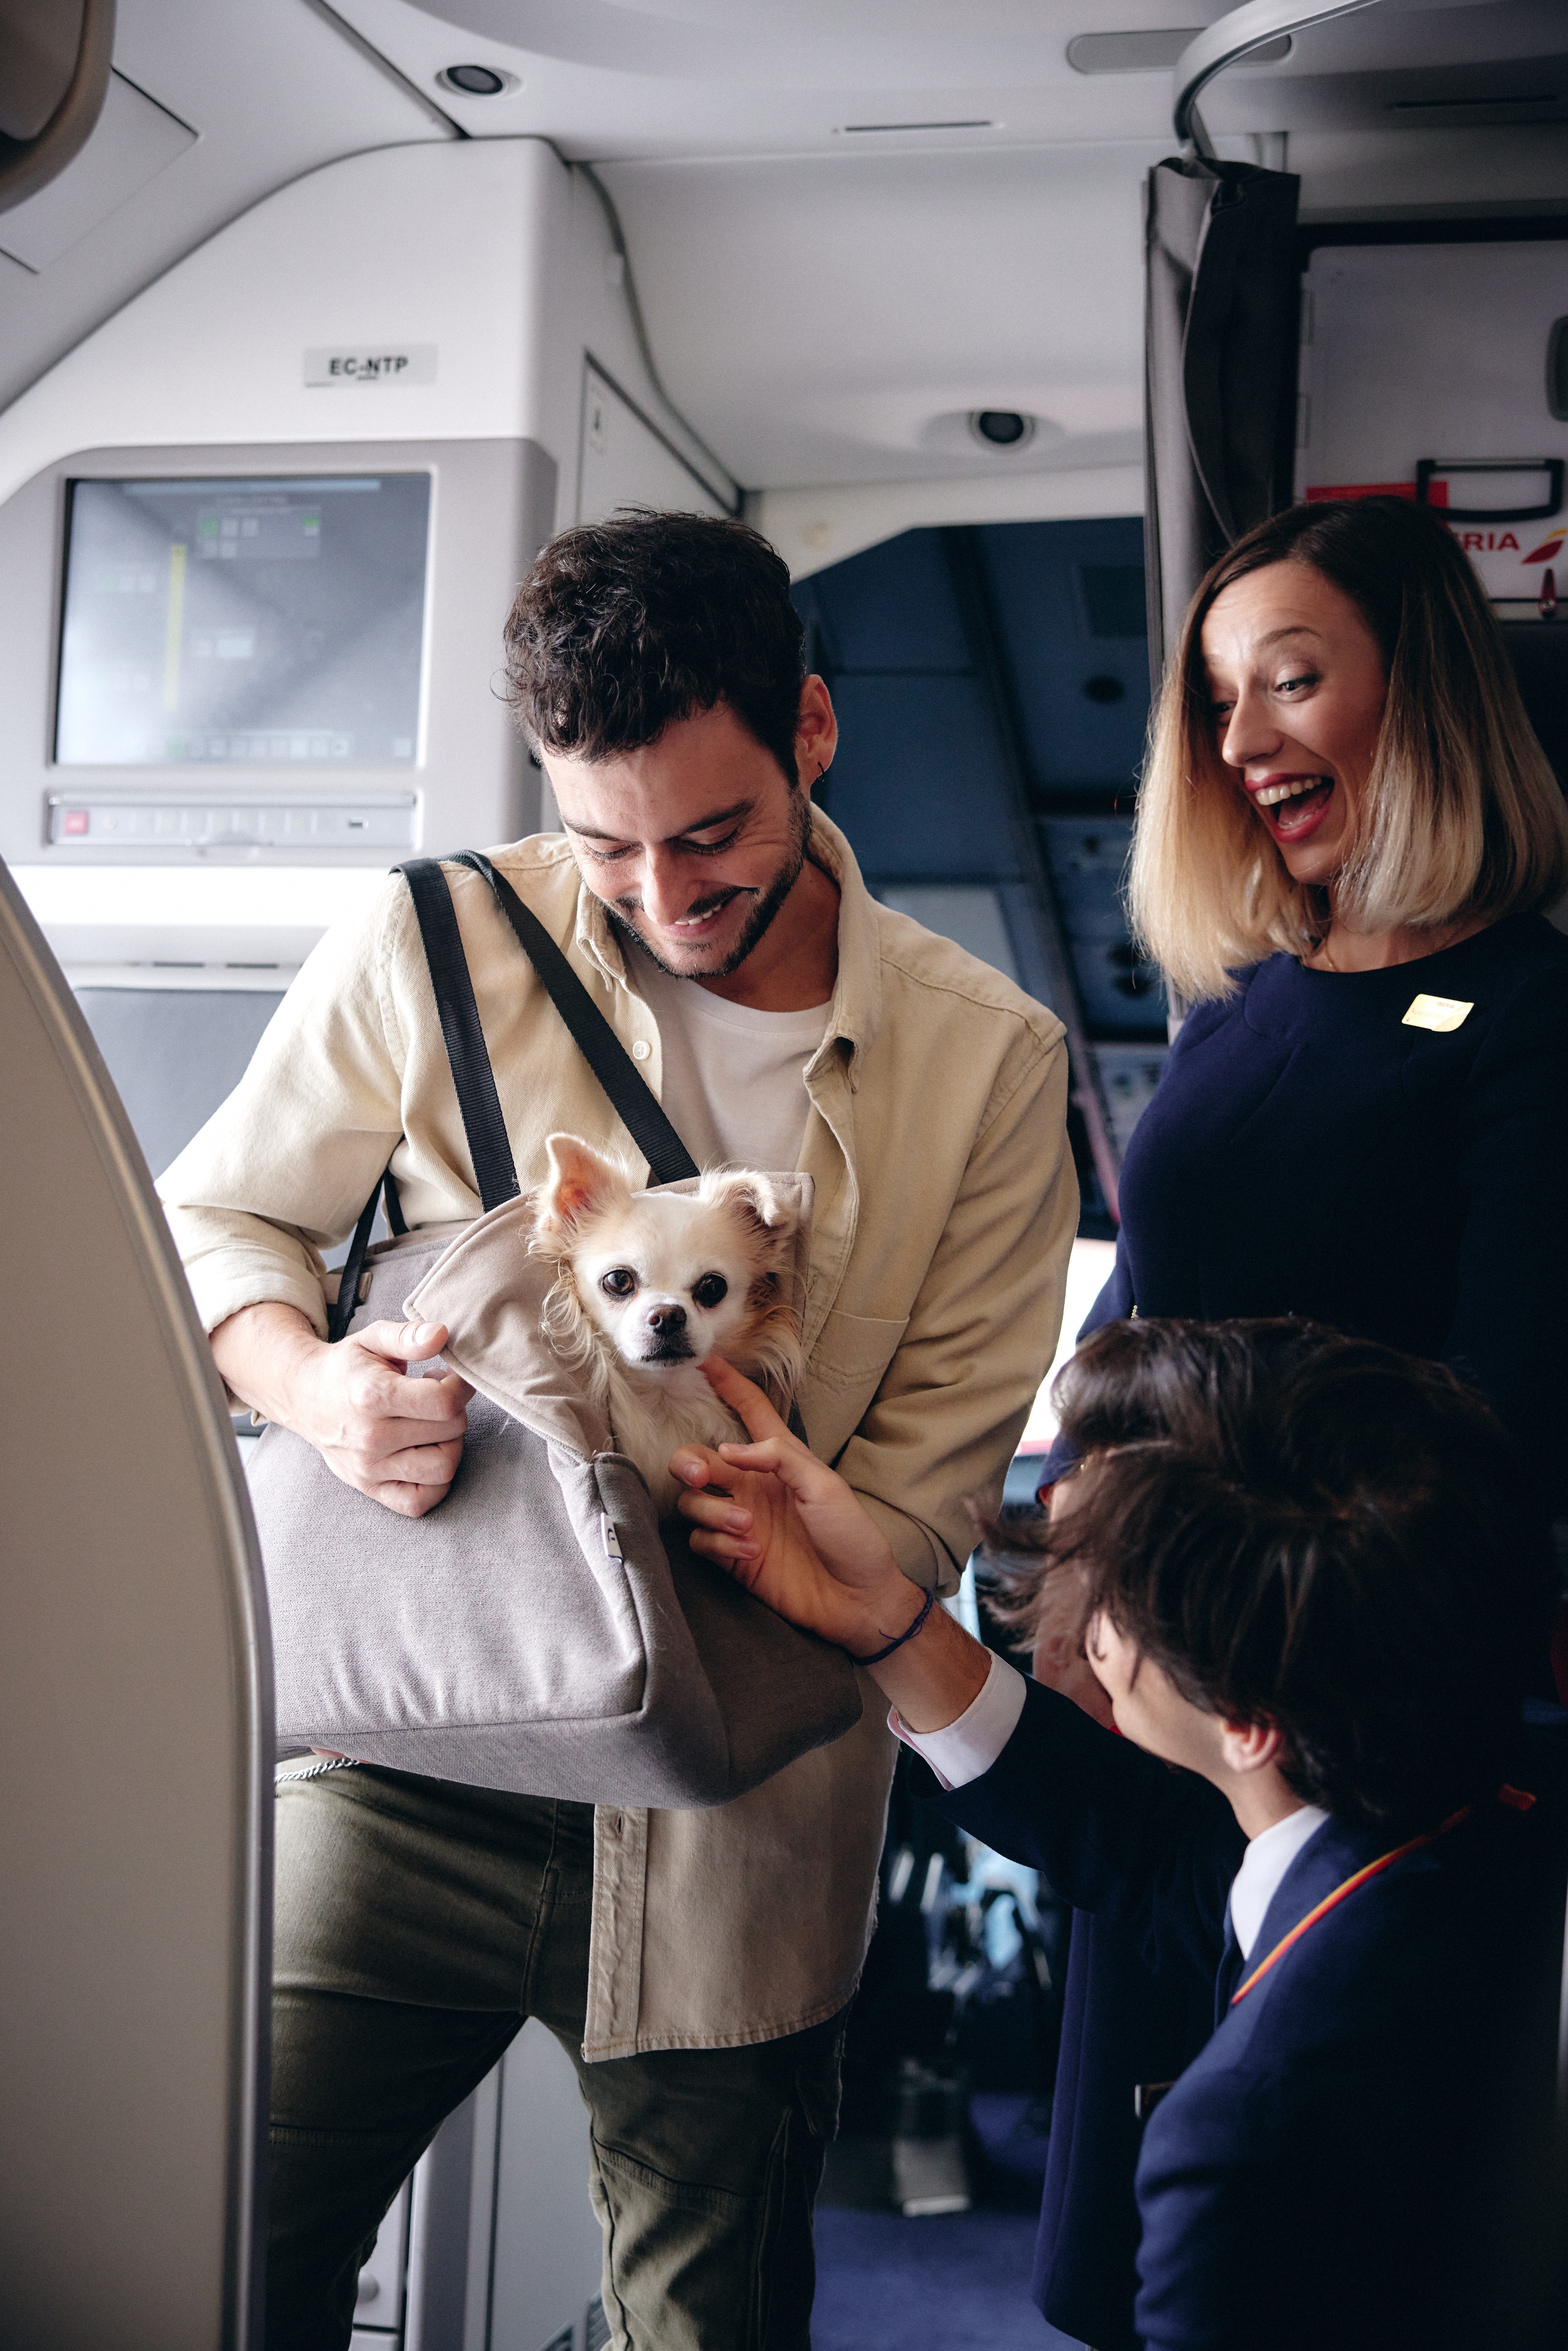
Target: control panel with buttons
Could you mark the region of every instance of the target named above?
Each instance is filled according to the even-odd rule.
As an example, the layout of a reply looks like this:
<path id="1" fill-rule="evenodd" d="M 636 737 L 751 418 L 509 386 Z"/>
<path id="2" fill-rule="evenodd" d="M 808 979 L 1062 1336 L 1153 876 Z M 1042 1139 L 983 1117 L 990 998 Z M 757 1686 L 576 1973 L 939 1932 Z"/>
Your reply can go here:
<path id="1" fill-rule="evenodd" d="M 51 845 L 180 851 L 369 849 L 410 850 L 417 845 L 417 795 L 409 792 L 370 799 L 202 800 L 50 793 L 47 802 L 47 839 Z"/>

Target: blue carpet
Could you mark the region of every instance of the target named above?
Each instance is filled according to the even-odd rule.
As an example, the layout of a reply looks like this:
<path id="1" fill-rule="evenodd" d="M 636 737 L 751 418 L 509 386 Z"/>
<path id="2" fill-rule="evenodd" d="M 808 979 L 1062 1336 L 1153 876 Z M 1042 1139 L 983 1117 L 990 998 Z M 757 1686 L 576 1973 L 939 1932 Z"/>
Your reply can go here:
<path id="1" fill-rule="evenodd" d="M 1078 2351 L 1041 2318 L 1027 2294 L 1037 2221 L 1031 2214 L 985 2210 L 907 2220 L 897 2214 L 818 2206 L 816 2217 L 818 2286 L 811 2329 L 812 2351 Z"/>

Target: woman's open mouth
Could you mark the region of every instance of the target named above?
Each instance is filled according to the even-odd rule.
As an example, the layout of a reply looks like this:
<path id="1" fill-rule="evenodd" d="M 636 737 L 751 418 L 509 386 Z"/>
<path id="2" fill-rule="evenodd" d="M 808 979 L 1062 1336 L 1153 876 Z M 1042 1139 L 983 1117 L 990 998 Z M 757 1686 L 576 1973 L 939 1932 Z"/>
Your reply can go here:
<path id="1" fill-rule="evenodd" d="M 1275 839 L 1282 843 L 1300 841 L 1316 830 L 1327 812 L 1334 789 L 1333 778 L 1322 776 L 1285 777 L 1258 787 L 1248 785 L 1249 792 Z"/>

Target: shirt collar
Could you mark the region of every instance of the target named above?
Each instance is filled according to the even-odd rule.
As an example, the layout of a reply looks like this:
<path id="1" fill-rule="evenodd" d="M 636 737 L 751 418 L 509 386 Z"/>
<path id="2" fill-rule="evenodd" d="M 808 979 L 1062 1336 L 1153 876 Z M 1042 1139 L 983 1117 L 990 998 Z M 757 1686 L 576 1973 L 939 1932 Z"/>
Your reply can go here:
<path id="1" fill-rule="evenodd" d="M 873 1042 L 880 1022 L 882 1004 L 881 962 L 874 906 L 849 843 L 842 832 L 821 812 L 813 810 L 810 856 L 833 880 L 840 893 L 838 973 L 822 1044 L 805 1071 L 808 1082 L 823 1069 L 838 1046 L 842 1046 L 852 1088 L 858 1056 Z M 623 953 L 618 934 L 602 902 L 582 882 L 580 873 L 575 935 L 577 947 L 615 986 L 629 987 Z"/>
<path id="2" fill-rule="evenodd" d="M 1273 1898 L 1296 1856 L 1327 1822 L 1328 1813 L 1313 1805 L 1303 1805 L 1249 1841 L 1229 1895 L 1230 1924 L 1243 1958 L 1249 1958 Z"/>

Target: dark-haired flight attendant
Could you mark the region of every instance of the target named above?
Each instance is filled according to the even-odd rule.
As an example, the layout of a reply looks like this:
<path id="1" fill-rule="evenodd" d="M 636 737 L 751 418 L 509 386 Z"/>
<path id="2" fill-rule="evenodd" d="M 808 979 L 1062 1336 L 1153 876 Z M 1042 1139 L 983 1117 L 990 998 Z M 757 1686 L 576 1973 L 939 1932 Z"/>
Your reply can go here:
<path id="1" fill-rule="evenodd" d="M 1129 888 L 1134 928 L 1189 1010 L 1124 1167 L 1117 1265 L 1083 1329 L 1127 1315 L 1218 1318 L 1295 1314 L 1447 1364 L 1485 1393 L 1515 1440 L 1541 1520 L 1568 1502 L 1568 1224 L 1558 1207 L 1568 1155 L 1568 942 L 1544 917 L 1568 887 L 1568 837 L 1562 795 L 1530 726 L 1495 622 L 1469 563 L 1443 526 L 1407 502 L 1382 498 L 1295 507 L 1241 538 L 1198 589 L 1164 692 L 1139 809 Z M 1186 1986 L 1154 1973 L 1120 1929 L 1075 1914 L 1035 2287 L 1048 2319 L 1100 2351 L 1131 2351 L 1137 2085 L 1172 2078 L 1207 2038 L 1213 2020 Z M 1092 1678 L 1045 1638 L 1036 1670 L 1093 1706 Z"/>

